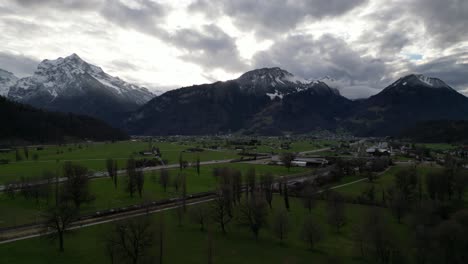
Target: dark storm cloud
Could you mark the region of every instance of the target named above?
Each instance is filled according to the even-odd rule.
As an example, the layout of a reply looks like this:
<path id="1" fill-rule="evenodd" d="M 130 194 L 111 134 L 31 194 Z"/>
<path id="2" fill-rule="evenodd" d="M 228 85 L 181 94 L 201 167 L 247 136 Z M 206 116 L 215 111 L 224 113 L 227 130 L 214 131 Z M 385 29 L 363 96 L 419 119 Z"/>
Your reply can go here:
<path id="1" fill-rule="evenodd" d="M 0 52 L 0 67 L 3 69 L 11 72 L 18 77 L 23 77 L 27 76 L 32 75 L 37 66 L 39 62 L 38 60 L 22 55 L 16 55 L 11 53 L 5 52 Z"/>
<path id="2" fill-rule="evenodd" d="M 217 68 L 221 68 L 227 71 L 236 72 L 241 71 L 246 69 L 246 65 L 242 60 L 239 54 L 234 38 L 231 37 L 218 27 L 212 24 L 210 25 L 205 25 L 201 30 L 189 29 L 182 29 L 177 31 L 166 40 L 185 52 L 181 57 L 183 59 L 195 63 L 209 70 Z"/>
<path id="3" fill-rule="evenodd" d="M 447 56 L 436 59 L 421 65 L 416 65 L 414 64 L 409 66 L 409 72 L 414 73 L 418 73 L 423 74 L 427 76 L 433 77 L 437 77 L 445 82 L 453 88 L 460 91 L 468 88 L 468 80 L 467 76 L 468 70 L 468 52 L 462 52 Z"/>
<path id="4" fill-rule="evenodd" d="M 237 26 L 244 30 L 255 30 L 261 36 L 270 36 L 275 34 L 288 32 L 293 29 L 307 18 L 320 19 L 327 17 L 339 16 L 367 2 L 367 0 L 349 0 L 345 1 L 339 0 L 299 0 L 295 1 L 273 0 L 259 0 L 255 1 L 249 0 L 238 0 L 234 1 L 228 0 L 217 1 L 201 0 L 197 0 L 189 6 L 189 10 L 196 12 L 203 12 L 209 17 L 224 14 L 232 18 Z"/>
<path id="5" fill-rule="evenodd" d="M 416 19 L 421 19 L 424 23 L 427 34 L 427 38 L 435 41 L 437 45 L 443 48 L 460 41 L 468 41 L 468 1 L 464 0 L 415 0 L 404 4 L 408 4 L 410 10 L 414 15 Z"/>
<path id="6" fill-rule="evenodd" d="M 379 88 L 381 79 L 385 74 L 387 70 L 385 63 L 382 61 L 372 57 L 362 57 L 360 53 L 354 50 L 343 40 L 330 35 L 326 35 L 316 39 L 309 35 L 293 35 L 288 36 L 284 39 L 275 43 L 269 50 L 260 52 L 253 57 L 255 67 L 264 67 L 279 66 L 296 74 L 305 78 L 318 78 L 326 76 L 330 76 L 345 84 L 341 88 L 345 89 L 352 87 L 368 87 L 365 89 Z M 361 89 L 355 89 L 350 97 L 356 98 L 362 94 Z"/>

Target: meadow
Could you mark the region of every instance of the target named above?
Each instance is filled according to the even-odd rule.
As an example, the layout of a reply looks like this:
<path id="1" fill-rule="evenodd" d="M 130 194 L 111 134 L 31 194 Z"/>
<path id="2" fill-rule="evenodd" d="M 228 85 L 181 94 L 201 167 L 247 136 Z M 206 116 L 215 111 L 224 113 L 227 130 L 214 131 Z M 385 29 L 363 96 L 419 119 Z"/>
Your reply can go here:
<path id="1" fill-rule="evenodd" d="M 217 184 L 217 180 L 213 175 L 213 168 L 228 167 L 238 169 L 244 175 L 247 170 L 252 168 L 256 171 L 257 177 L 266 173 L 270 173 L 276 176 L 280 176 L 300 173 L 309 170 L 305 168 L 293 167 L 288 171 L 284 166 L 263 165 L 240 163 L 229 163 L 225 164 L 200 166 L 200 175 L 198 175 L 194 167 L 187 168 L 182 170 L 176 169 L 168 170 L 171 180 L 166 192 L 158 181 L 160 173 L 159 171 L 146 172 L 142 198 L 135 194 L 132 198 L 125 190 L 126 176 L 121 174 L 118 178 L 118 185 L 116 189 L 110 178 L 101 178 L 90 180 L 90 192 L 95 196 L 95 200 L 90 203 L 83 205 L 81 209 L 82 213 L 90 213 L 107 209 L 125 207 L 135 204 L 140 204 L 149 201 L 181 196 L 181 190 L 176 191 L 172 183 L 180 172 L 186 176 L 188 194 L 197 193 L 216 190 Z M 31 223 L 41 220 L 40 214 L 48 205 L 54 201 L 53 192 L 48 200 L 40 199 L 38 203 L 33 199 L 26 199 L 17 193 L 13 200 L 4 193 L 0 193 L 0 212 L 10 212 L 7 214 L 0 214 L 0 227 Z"/>

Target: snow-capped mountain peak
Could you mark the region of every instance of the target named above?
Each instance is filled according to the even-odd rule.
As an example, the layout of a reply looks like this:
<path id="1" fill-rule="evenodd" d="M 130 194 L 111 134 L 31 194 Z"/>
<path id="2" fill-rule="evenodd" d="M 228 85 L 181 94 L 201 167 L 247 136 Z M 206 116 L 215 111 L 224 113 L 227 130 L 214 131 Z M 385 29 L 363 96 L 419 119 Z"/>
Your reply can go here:
<path id="1" fill-rule="evenodd" d="M 7 96 L 8 93 L 11 86 L 12 87 L 16 83 L 18 79 L 13 73 L 0 69 L 0 96 Z"/>
<path id="2" fill-rule="evenodd" d="M 327 83 L 321 80 L 308 80 L 294 75 L 289 72 L 278 67 L 272 68 L 263 68 L 250 71 L 243 74 L 237 79 L 235 80 L 240 86 L 241 90 L 252 94 L 269 96 L 272 100 L 276 98 L 282 99 L 286 95 L 306 90 L 309 90 L 314 93 L 322 93 L 331 91 L 336 94 L 339 94 L 338 90 L 328 87 Z"/>
<path id="3" fill-rule="evenodd" d="M 443 81 L 437 78 L 429 77 L 422 74 L 411 74 L 406 76 L 399 79 L 390 86 L 390 88 L 394 87 L 396 88 L 398 87 L 402 89 L 408 87 L 419 86 L 417 87 L 436 88 L 440 88 L 452 90 L 452 88 Z"/>
<path id="4" fill-rule="evenodd" d="M 119 97 L 123 100 L 132 102 L 136 104 L 141 105 L 152 99 L 155 96 L 148 90 L 126 82 L 117 77 L 114 77 L 104 72 L 101 68 L 86 62 L 75 53 L 64 58 L 60 57 L 55 60 L 43 60 L 38 66 L 33 76 L 21 79 L 17 83 L 10 91 L 9 96 L 16 100 L 21 100 L 24 96 L 28 97 L 34 95 L 34 93 L 41 93 L 43 97 L 48 95 L 52 101 L 58 96 L 62 95 L 67 96 L 80 94 L 84 94 L 89 87 L 99 88 L 109 94 Z"/>

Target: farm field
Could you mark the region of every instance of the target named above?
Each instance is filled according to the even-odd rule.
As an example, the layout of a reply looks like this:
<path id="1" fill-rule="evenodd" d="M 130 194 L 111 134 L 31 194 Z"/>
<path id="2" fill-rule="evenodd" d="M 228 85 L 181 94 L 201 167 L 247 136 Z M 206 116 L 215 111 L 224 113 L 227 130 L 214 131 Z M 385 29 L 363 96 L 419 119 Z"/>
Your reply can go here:
<path id="1" fill-rule="evenodd" d="M 269 213 L 268 221 L 269 225 L 260 231 L 259 239 L 256 241 L 246 227 L 240 225 L 235 218 L 228 226 L 227 234 L 223 235 L 213 223 L 207 225 L 213 235 L 213 263 L 220 263 L 360 263 L 364 261 L 358 257 L 353 239 L 353 227 L 361 222 L 363 214 L 367 213 L 370 207 L 350 204 L 346 206 L 346 214 L 347 224 L 338 232 L 327 224 L 325 204 L 320 201 L 310 214 L 298 199 L 291 199 L 291 210 L 288 214 L 291 229 L 283 245 L 273 234 L 271 227 L 274 213 L 283 209 L 284 204 L 280 196 L 275 196 L 273 208 Z M 112 232 L 113 224 L 105 224 L 85 228 L 74 231 L 65 237 L 65 253 L 58 253 L 56 241 L 52 242 L 43 238 L 36 238 L 0 245 L 0 254 L 6 263 L 13 261 L 17 263 L 110 263 L 105 248 L 105 238 Z M 183 225 L 179 226 L 175 210 L 141 217 L 148 218 L 156 227 L 160 216 L 164 217 L 165 228 L 164 233 L 164 259 L 166 263 L 200 263 L 207 262 L 208 256 L 208 237 L 207 232 L 201 232 L 198 225 L 192 223 L 188 217 L 183 217 Z M 323 230 L 323 240 L 317 243 L 312 251 L 305 242 L 300 240 L 300 232 L 303 221 L 309 214 Z M 386 220 L 396 235 L 402 249 L 407 245 L 406 235 L 409 231 L 407 225 L 398 225 L 386 210 L 382 210 Z M 158 246 L 154 245 L 151 250 L 153 258 L 158 258 Z"/>
<path id="2" fill-rule="evenodd" d="M 17 162 L 14 151 L 7 153 L 0 153 L 0 159 L 8 159 L 10 164 L 0 164 L 0 184 L 12 181 L 16 181 L 23 177 L 33 179 L 42 177 L 42 174 L 47 171 L 61 171 L 65 161 L 72 161 L 82 165 L 93 171 L 105 171 L 105 161 L 110 158 L 117 160 L 119 168 L 125 167 L 127 159 L 131 156 L 137 158 L 145 158 L 138 153 L 140 152 L 149 149 L 149 143 L 136 141 L 122 141 L 124 142 L 106 143 L 90 143 L 76 144 L 64 146 L 44 146 L 44 150 L 38 150 L 32 147 L 28 147 L 29 159 L 26 159 L 23 149 L 19 147 L 19 152 L 22 160 Z M 205 150 L 201 152 L 182 152 L 195 146 L 183 145 L 179 143 L 159 142 L 153 142 L 153 146 L 158 147 L 162 154 L 162 159 L 168 161 L 168 165 L 178 163 L 181 152 L 183 159 L 193 163 L 199 156 L 201 161 L 232 159 L 240 157 L 236 151 L 224 150 Z M 32 159 L 36 155 L 38 156 L 37 160 Z"/>
<path id="3" fill-rule="evenodd" d="M 187 177 L 187 194 L 216 190 L 217 181 L 212 172 L 214 168 L 227 167 L 237 169 L 244 174 L 251 168 L 255 169 L 258 178 L 262 174 L 269 173 L 278 176 L 301 173 L 309 170 L 305 168 L 294 167 L 289 170 L 282 166 L 261 165 L 241 163 L 229 163 L 226 164 L 200 166 L 200 175 L 198 175 L 195 168 L 187 168 L 181 171 L 174 169 L 169 170 L 169 174 L 171 179 L 166 193 L 158 181 L 160 173 L 159 171 L 154 171 L 145 173 L 145 180 L 143 194 L 140 198 L 137 193 L 132 198 L 125 190 L 126 176 L 122 175 L 118 177 L 118 185 L 116 189 L 110 178 L 103 178 L 95 179 L 90 181 L 90 192 L 95 196 L 95 200 L 88 204 L 84 204 L 81 210 L 84 214 L 106 209 L 129 206 L 135 204 L 140 204 L 146 201 L 151 201 L 180 196 L 181 190 L 176 191 L 172 183 L 180 172 Z M 13 200 L 4 193 L 0 193 L 0 211 L 9 213 L 0 215 L 0 227 L 29 223 L 39 221 L 41 212 L 49 203 L 53 203 L 55 197 L 50 197 L 48 202 L 41 198 L 38 203 L 33 199 L 26 199 L 18 193 Z"/>

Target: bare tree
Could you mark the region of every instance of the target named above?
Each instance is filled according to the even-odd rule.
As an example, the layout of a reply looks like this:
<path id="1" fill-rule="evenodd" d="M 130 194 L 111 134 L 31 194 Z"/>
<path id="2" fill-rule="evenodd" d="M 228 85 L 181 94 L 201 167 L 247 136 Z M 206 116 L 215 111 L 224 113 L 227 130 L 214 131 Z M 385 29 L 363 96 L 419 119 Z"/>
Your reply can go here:
<path id="1" fill-rule="evenodd" d="M 301 193 L 302 195 L 303 204 L 306 209 L 308 209 L 309 213 L 310 213 L 312 209 L 315 205 L 315 202 L 317 190 L 314 185 L 313 185 L 310 183 L 306 183 L 305 187 L 304 188 Z"/>
<path id="2" fill-rule="evenodd" d="M 222 194 L 218 194 L 217 198 L 216 198 L 212 204 L 211 213 L 211 217 L 212 221 L 218 225 L 223 233 L 224 234 L 226 234 L 226 227 L 231 221 L 233 217 L 229 211 L 228 204 L 226 201 L 227 197 L 226 199 Z"/>
<path id="3" fill-rule="evenodd" d="M 179 172 L 175 178 L 173 179 L 172 184 L 175 190 L 175 192 L 179 192 L 179 188 L 181 187 L 182 183 L 182 177 L 183 177 L 181 173 Z"/>
<path id="4" fill-rule="evenodd" d="M 107 239 L 107 246 L 113 248 L 113 251 L 118 254 L 120 258 L 126 262 L 134 264 L 142 263 L 150 254 L 150 250 L 154 242 L 154 232 L 148 219 L 138 219 L 134 220 L 132 219 L 116 224 L 114 228 L 114 233 Z"/>
<path id="5" fill-rule="evenodd" d="M 265 196 L 265 200 L 266 200 L 270 208 L 271 209 L 272 209 L 273 189 L 273 175 L 270 173 L 266 173 L 261 176 L 261 189 Z"/>
<path id="6" fill-rule="evenodd" d="M 181 176 L 182 194 L 182 205 L 183 211 L 184 213 L 188 210 L 186 208 L 187 196 L 187 189 L 186 178 L 185 174 L 182 174 Z"/>
<path id="7" fill-rule="evenodd" d="M 181 172 L 184 167 L 184 163 L 182 155 L 182 152 L 180 152 L 179 157 L 179 168 Z"/>
<path id="8" fill-rule="evenodd" d="M 280 239 L 280 242 L 283 243 L 283 240 L 287 239 L 288 234 L 290 231 L 290 224 L 288 215 L 287 211 L 283 210 L 281 210 L 274 214 L 272 228 L 274 233 L 277 238 Z"/>
<path id="9" fill-rule="evenodd" d="M 288 186 L 288 182 L 286 178 L 283 183 L 283 193 L 285 205 L 285 207 L 289 212 L 290 208 L 289 199 Z"/>
<path id="10" fill-rule="evenodd" d="M 106 162 L 106 168 L 109 176 L 112 180 L 114 184 L 115 188 L 117 188 L 117 172 L 118 168 L 117 161 L 116 161 L 112 159 L 107 159 Z"/>
<path id="11" fill-rule="evenodd" d="M 457 196 L 457 198 L 460 202 L 463 198 L 463 195 L 465 192 L 467 188 L 468 184 L 468 176 L 466 172 L 467 171 L 458 171 L 454 174 L 453 181 L 454 190 Z"/>
<path id="12" fill-rule="evenodd" d="M 16 148 L 15 151 L 15 158 L 16 162 L 22 161 L 23 158 L 22 157 L 18 148 Z"/>
<path id="13" fill-rule="evenodd" d="M 161 169 L 160 174 L 160 183 L 162 186 L 165 192 L 167 191 L 167 187 L 170 181 L 169 173 L 167 169 Z"/>
<path id="14" fill-rule="evenodd" d="M 127 183 L 126 190 L 130 195 L 132 198 L 137 189 L 137 179 L 136 181 L 137 175 L 136 163 L 135 159 L 131 158 L 127 160 Z"/>
<path id="15" fill-rule="evenodd" d="M 397 252 L 396 247 L 391 229 L 385 221 L 380 209 L 376 208 L 370 208 L 364 216 L 360 227 L 356 228 L 360 231 L 355 238 L 359 240 L 361 248 L 360 250 L 362 256 L 367 256 L 371 258 L 372 263 L 391 263 L 392 259 L 399 263 L 396 259 L 396 254 Z"/>
<path id="16" fill-rule="evenodd" d="M 316 243 L 320 242 L 323 238 L 323 233 L 320 226 L 318 224 L 311 215 L 310 215 L 305 218 L 300 234 L 302 240 L 309 244 L 311 250 L 313 249 Z"/>
<path id="17" fill-rule="evenodd" d="M 389 188 L 387 191 L 387 196 L 388 205 L 392 210 L 392 211 L 397 218 L 399 224 L 400 223 L 402 218 L 406 213 L 408 209 L 408 201 L 406 200 L 404 195 L 401 190 L 394 188 Z"/>
<path id="18" fill-rule="evenodd" d="M 232 173 L 232 181 L 233 195 L 233 199 L 234 203 L 239 203 L 241 202 L 242 188 L 242 175 L 240 171 L 238 170 L 234 170 Z"/>
<path id="19" fill-rule="evenodd" d="M 200 231 L 205 231 L 205 227 L 207 220 L 208 222 L 209 214 L 209 209 L 207 206 L 201 205 L 199 206 L 193 207 L 189 209 L 189 217 L 192 222 L 200 225 Z"/>
<path id="20" fill-rule="evenodd" d="M 214 246 L 213 236 L 211 232 L 212 231 L 209 231 L 207 237 L 208 246 L 207 259 L 208 264 L 213 264 L 214 254 Z"/>
<path id="21" fill-rule="evenodd" d="M 135 180 L 136 188 L 139 194 L 139 195 L 141 199 L 142 195 L 144 184 L 144 175 L 143 171 L 139 170 L 137 170 L 135 176 Z"/>
<path id="22" fill-rule="evenodd" d="M 265 226 L 267 222 L 268 212 L 267 205 L 265 201 L 259 197 L 258 198 L 246 199 L 244 203 L 243 202 L 239 208 L 239 216 L 238 220 L 241 225 L 247 226 L 254 235 L 255 239 L 258 240 L 259 233 L 261 229 Z M 255 193 L 256 196 L 260 196 L 260 193 Z"/>
<path id="23" fill-rule="evenodd" d="M 61 202 L 58 206 L 50 207 L 44 212 L 43 217 L 45 219 L 44 226 L 44 232 L 48 233 L 50 232 L 51 237 L 59 240 L 59 251 L 62 252 L 64 251 L 64 234 L 69 231 L 72 224 L 76 219 L 78 215 L 78 211 L 76 207 L 71 204 L 67 202 Z"/>
<path id="24" fill-rule="evenodd" d="M 64 176 L 68 179 L 64 184 L 64 190 L 62 193 L 62 197 L 66 200 L 70 200 L 74 203 L 75 207 L 79 209 L 82 203 L 88 203 L 94 200 L 96 198 L 91 193 L 89 189 L 89 184 L 88 171 L 86 167 L 76 164 L 70 162 L 66 162 L 64 166 Z"/>
<path id="25" fill-rule="evenodd" d="M 246 184 L 247 182 L 246 195 L 248 198 L 250 192 L 251 195 L 254 191 L 256 187 L 256 173 L 254 168 L 251 168 L 247 171 L 246 176 Z"/>
<path id="26" fill-rule="evenodd" d="M 24 149 L 24 155 L 27 160 L 29 159 L 29 150 L 27 146 L 25 146 Z"/>
<path id="27" fill-rule="evenodd" d="M 331 191 L 328 196 L 327 203 L 327 207 L 328 221 L 331 226 L 335 227 L 337 232 L 339 232 L 341 227 L 345 225 L 346 221 L 344 209 L 345 204 L 344 202 L 344 198 L 339 193 Z"/>
<path id="28" fill-rule="evenodd" d="M 160 214 L 159 221 L 158 239 L 159 241 L 159 264 L 163 264 L 164 254 L 164 241 L 165 243 L 164 236 L 165 231 L 164 218 L 164 214 Z"/>
<path id="29" fill-rule="evenodd" d="M 286 152 L 280 154 L 280 159 L 283 164 L 287 169 L 289 172 L 291 165 L 292 167 L 292 162 L 296 157 L 294 153 Z"/>
<path id="30" fill-rule="evenodd" d="M 200 158 L 201 157 L 197 156 L 196 165 L 197 174 L 199 177 L 200 173 Z"/>

